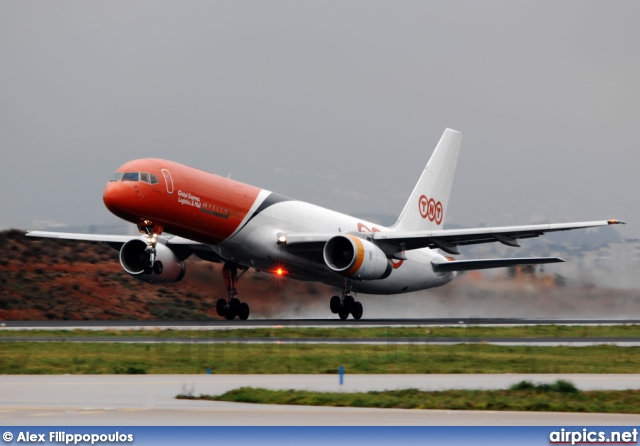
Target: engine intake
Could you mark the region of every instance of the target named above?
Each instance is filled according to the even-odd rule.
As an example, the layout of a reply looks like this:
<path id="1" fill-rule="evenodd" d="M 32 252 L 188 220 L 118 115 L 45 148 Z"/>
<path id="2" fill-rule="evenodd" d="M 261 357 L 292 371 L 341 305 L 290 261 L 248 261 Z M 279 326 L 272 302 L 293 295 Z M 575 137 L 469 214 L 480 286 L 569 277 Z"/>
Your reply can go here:
<path id="1" fill-rule="evenodd" d="M 372 280 L 383 279 L 389 276 L 393 269 L 392 263 L 381 249 L 373 243 L 350 234 L 344 234 L 335 236 L 328 240 L 324 247 L 323 254 L 324 260 L 328 267 L 337 273 L 343 276 L 360 280 Z"/>
<path id="2" fill-rule="evenodd" d="M 145 250 L 147 246 L 145 242 L 140 239 L 132 239 L 124 244 L 121 248 L 119 257 L 121 265 L 126 272 L 133 277 L 144 282 L 151 283 L 170 283 L 180 281 L 184 276 L 186 268 L 183 261 L 178 258 L 172 250 L 163 244 L 157 243 L 156 248 L 156 261 L 160 261 L 162 266 L 160 274 L 153 272 L 149 274 L 145 274 L 145 267 L 148 260 L 148 255 Z"/>

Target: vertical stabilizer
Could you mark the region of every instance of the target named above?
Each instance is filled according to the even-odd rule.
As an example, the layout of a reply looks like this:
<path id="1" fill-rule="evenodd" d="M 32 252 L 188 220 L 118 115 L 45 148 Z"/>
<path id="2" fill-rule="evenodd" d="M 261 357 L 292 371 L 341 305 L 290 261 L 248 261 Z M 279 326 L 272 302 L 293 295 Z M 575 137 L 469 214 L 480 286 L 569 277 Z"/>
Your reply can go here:
<path id="1" fill-rule="evenodd" d="M 406 231 L 411 232 L 415 231 L 442 230 L 448 207 L 449 199 L 462 138 L 462 133 L 451 129 L 446 129 L 443 134 L 412 193 L 397 221 L 392 228 L 396 231 Z"/>

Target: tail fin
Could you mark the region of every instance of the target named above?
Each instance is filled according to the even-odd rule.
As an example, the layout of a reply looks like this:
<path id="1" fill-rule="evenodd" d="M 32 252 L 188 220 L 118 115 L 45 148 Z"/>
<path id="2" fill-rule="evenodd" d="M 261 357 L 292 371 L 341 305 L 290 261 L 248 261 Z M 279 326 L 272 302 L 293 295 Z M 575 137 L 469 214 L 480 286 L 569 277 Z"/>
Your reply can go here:
<path id="1" fill-rule="evenodd" d="M 397 221 L 392 228 L 396 231 L 405 231 L 409 232 L 418 231 L 439 230 L 443 228 L 446 213 L 462 137 L 461 133 L 451 129 L 446 129 Z"/>

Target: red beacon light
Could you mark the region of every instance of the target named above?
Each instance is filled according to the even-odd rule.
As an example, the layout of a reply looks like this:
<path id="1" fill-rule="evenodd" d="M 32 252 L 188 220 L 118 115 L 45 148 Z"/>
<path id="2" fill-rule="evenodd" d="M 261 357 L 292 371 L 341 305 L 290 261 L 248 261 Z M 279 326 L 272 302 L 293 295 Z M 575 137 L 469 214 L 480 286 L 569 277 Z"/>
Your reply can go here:
<path id="1" fill-rule="evenodd" d="M 271 270 L 271 271 L 274 275 L 278 277 L 283 278 L 288 275 L 288 271 L 283 267 L 282 266 L 278 266 Z"/>

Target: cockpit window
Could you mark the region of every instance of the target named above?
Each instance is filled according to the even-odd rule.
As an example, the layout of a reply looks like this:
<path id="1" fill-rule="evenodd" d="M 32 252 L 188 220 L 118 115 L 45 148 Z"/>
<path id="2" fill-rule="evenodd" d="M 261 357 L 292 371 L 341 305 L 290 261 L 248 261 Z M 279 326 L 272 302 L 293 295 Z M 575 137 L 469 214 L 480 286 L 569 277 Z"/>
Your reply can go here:
<path id="1" fill-rule="evenodd" d="M 124 181 L 139 181 L 139 173 L 137 172 L 126 172 L 128 173 L 124 173 L 122 179 Z"/>
<path id="2" fill-rule="evenodd" d="M 145 182 L 149 184 L 158 184 L 159 182 L 158 178 L 156 175 L 145 172 L 116 172 L 113 176 L 110 181 L 112 182 L 123 181 L 138 181 Z"/>

